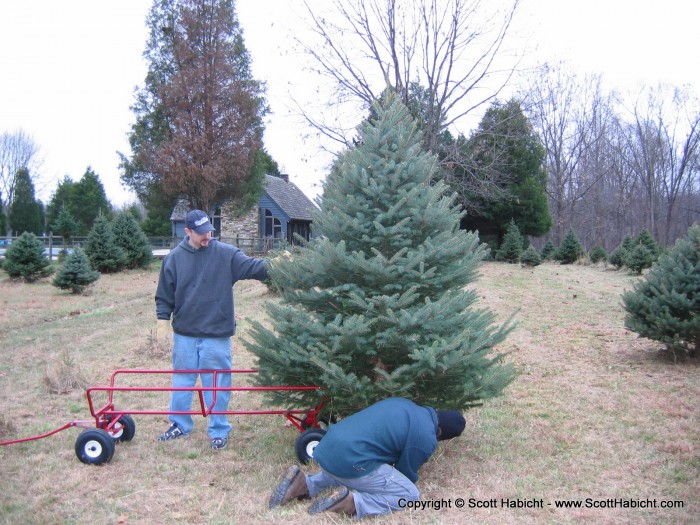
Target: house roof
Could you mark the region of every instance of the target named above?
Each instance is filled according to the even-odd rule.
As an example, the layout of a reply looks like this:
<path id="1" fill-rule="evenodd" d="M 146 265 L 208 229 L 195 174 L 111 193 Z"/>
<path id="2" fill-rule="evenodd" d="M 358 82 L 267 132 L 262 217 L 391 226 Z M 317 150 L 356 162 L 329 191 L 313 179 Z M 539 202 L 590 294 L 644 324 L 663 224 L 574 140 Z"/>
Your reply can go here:
<path id="1" fill-rule="evenodd" d="M 293 220 L 313 220 L 311 212 L 316 206 L 296 185 L 288 181 L 288 178 L 282 178 L 269 175 L 265 175 L 267 180 L 265 191 L 271 199 L 275 201 L 286 214 Z"/>
<path id="2" fill-rule="evenodd" d="M 288 181 L 288 177 L 284 178 L 266 175 L 266 183 L 265 192 L 282 210 L 286 214 L 293 220 L 304 220 L 313 221 L 311 210 L 318 208 L 296 185 Z M 178 199 L 171 214 L 170 221 L 184 221 L 186 215 L 189 210 L 189 205 L 186 199 Z"/>
<path id="3" fill-rule="evenodd" d="M 183 198 L 178 198 L 174 207 L 171 214 L 170 219 L 171 222 L 178 221 L 184 221 L 187 213 L 190 209 L 187 199 Z"/>

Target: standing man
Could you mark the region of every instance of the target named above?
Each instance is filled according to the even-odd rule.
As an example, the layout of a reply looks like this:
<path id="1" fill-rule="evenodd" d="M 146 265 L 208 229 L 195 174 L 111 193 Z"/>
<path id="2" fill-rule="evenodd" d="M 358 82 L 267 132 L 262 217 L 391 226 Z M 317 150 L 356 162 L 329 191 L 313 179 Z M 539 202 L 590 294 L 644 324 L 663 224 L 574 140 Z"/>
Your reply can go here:
<path id="1" fill-rule="evenodd" d="M 250 279 L 265 280 L 267 276 L 267 260 L 247 257 L 239 248 L 212 239 L 211 233 L 214 229 L 206 213 L 194 209 L 186 214 L 185 239 L 165 257 L 161 269 L 156 293 L 157 335 L 159 342 L 164 340 L 172 315 L 173 347 L 172 356 L 173 370 L 231 370 L 231 338 L 235 332 L 233 285 L 240 280 Z M 172 391 L 170 402 L 170 428 L 158 437 L 159 442 L 186 436 L 192 431 L 194 424 L 192 415 L 181 413 L 191 411 L 193 390 Z M 208 431 L 212 449 L 222 449 L 226 446 L 231 426 L 226 415 L 209 415 Z M 196 385 L 197 373 L 173 373 L 172 387 L 192 388 Z M 217 391 L 214 411 L 227 411 L 231 391 Z M 218 387 L 230 387 L 231 374 L 216 374 Z M 213 387 L 213 374 L 201 374 L 202 387 Z M 207 406 L 211 405 L 212 391 L 203 393 Z"/>
<path id="2" fill-rule="evenodd" d="M 291 467 L 270 498 L 269 508 L 285 505 L 292 500 L 312 498 L 328 487 L 339 487 L 330 496 L 316 499 L 308 509 L 311 514 L 327 511 L 359 517 L 383 514 L 404 509 L 407 503 L 418 500 L 421 495 L 415 484 L 418 479 L 418 470 L 431 457 L 437 446 L 437 441 L 460 436 L 464 429 L 465 420 L 462 414 L 454 410 L 436 410 L 430 407 L 418 405 L 405 398 L 390 398 L 381 401 L 332 425 L 315 449 L 313 457 L 322 469 L 318 474 L 306 475 L 296 466 Z"/>

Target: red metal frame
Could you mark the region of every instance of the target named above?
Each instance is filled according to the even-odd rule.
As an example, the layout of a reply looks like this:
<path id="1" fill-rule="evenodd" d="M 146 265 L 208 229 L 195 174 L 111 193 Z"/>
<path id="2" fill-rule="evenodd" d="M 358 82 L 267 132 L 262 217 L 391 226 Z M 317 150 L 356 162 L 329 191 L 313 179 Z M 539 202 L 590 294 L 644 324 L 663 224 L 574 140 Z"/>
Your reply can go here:
<path id="1" fill-rule="evenodd" d="M 327 398 L 324 394 L 317 406 L 309 409 L 281 410 L 235 410 L 217 411 L 213 410 L 216 400 L 217 391 L 298 391 L 323 390 L 318 386 L 276 386 L 256 387 L 252 386 L 210 387 L 197 386 L 193 387 L 146 387 L 116 386 L 117 376 L 124 375 L 183 374 L 213 374 L 212 382 L 216 386 L 218 374 L 246 374 L 257 373 L 256 369 L 208 370 L 157 370 L 124 369 L 113 372 L 108 386 L 97 386 L 88 388 L 86 392 L 90 413 L 94 420 L 94 426 L 110 432 L 117 424 L 122 415 L 161 415 L 180 414 L 201 415 L 205 417 L 212 414 L 241 415 L 284 415 L 291 424 L 301 431 L 311 427 L 319 427 L 319 416 Z M 114 403 L 114 392 L 163 392 L 166 391 L 190 391 L 198 395 L 200 410 L 184 411 L 126 410 L 116 410 Z M 13 440 L 0 442 L 0 446 L 41 439 L 52 435 L 71 427 L 93 428 L 91 420 L 76 420 L 44 434 Z M 95 406 L 94 393 L 107 392 L 107 403 L 101 406 Z M 210 405 L 205 407 L 204 392 L 212 392 L 212 399 Z"/>

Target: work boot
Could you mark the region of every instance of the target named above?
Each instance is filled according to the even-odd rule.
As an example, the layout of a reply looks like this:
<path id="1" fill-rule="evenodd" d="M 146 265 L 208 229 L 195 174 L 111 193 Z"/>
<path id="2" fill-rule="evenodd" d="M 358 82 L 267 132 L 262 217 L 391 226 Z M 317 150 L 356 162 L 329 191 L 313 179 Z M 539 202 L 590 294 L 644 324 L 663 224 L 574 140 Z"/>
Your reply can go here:
<path id="1" fill-rule="evenodd" d="M 294 499 L 305 499 L 309 498 L 309 492 L 305 476 L 299 467 L 295 465 L 290 467 L 282 480 L 274 491 L 269 500 L 269 509 L 285 505 L 290 501 Z"/>
<path id="2" fill-rule="evenodd" d="M 356 515 L 356 510 L 353 496 L 351 491 L 349 491 L 347 487 L 342 487 L 329 496 L 327 497 L 316 500 L 309 508 L 309 514 L 315 514 L 326 511 L 352 516 Z"/>

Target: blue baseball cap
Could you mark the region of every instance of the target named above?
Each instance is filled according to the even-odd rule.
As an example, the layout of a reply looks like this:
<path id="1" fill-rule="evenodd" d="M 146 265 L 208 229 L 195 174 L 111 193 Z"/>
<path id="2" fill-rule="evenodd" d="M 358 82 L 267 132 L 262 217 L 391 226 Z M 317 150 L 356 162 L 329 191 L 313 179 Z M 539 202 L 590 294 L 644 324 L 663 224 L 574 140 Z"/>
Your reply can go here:
<path id="1" fill-rule="evenodd" d="M 192 210 L 186 214 L 186 228 L 191 230 L 200 235 L 205 234 L 215 229 L 211 223 L 207 214 L 200 210 Z"/>

